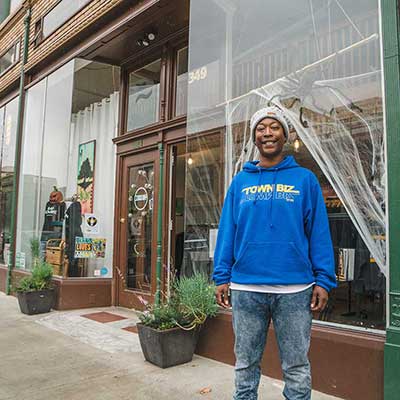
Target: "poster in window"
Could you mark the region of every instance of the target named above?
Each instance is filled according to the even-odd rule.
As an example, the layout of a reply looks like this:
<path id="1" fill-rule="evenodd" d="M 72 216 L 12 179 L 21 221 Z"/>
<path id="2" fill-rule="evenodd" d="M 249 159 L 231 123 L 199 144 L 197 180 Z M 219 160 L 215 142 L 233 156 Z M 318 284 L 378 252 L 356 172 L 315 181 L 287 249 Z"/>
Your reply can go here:
<path id="1" fill-rule="evenodd" d="M 95 154 L 96 141 L 94 140 L 79 145 L 78 154 L 78 165 L 77 190 L 82 208 L 82 214 L 86 214 L 93 213 L 94 187 Z"/>

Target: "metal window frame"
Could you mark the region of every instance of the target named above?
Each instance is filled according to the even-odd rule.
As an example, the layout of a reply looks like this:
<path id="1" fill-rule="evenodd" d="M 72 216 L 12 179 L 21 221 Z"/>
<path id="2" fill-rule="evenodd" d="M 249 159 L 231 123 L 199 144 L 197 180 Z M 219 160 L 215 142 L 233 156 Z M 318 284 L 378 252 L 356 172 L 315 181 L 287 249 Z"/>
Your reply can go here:
<path id="1" fill-rule="evenodd" d="M 16 65 L 20 62 L 21 58 L 21 38 L 18 38 L 11 46 L 7 48 L 7 50 L 2 53 L 1 52 L 0 59 L 2 59 L 10 50 L 15 49 L 19 46 L 18 51 L 16 51 L 17 56 L 18 56 L 16 60 L 14 60 L 14 62 L 4 70 L 5 71 L 0 72 L 0 77 L 7 73 L 10 70 Z"/>

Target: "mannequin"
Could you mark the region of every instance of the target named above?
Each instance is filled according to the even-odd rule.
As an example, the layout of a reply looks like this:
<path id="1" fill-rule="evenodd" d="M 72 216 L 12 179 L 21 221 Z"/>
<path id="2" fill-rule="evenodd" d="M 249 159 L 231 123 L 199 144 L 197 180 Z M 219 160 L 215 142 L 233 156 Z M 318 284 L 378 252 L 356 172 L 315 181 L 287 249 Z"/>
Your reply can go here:
<path id="1" fill-rule="evenodd" d="M 83 237 L 81 226 L 82 222 L 82 209 L 81 204 L 77 195 L 74 195 L 71 199 L 71 204 L 68 208 L 65 215 L 66 222 L 65 223 L 66 249 L 66 254 L 68 258 L 69 265 L 68 270 L 68 276 L 73 277 L 79 277 L 79 269 L 78 267 L 79 259 L 75 258 L 75 241 L 76 237 Z"/>

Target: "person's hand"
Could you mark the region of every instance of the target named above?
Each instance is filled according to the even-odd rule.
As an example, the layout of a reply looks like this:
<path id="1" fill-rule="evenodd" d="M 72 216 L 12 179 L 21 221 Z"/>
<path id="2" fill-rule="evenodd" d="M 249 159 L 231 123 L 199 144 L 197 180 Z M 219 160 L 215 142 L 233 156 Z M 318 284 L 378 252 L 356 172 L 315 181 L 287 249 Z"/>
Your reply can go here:
<path id="1" fill-rule="evenodd" d="M 328 301 L 328 294 L 327 290 L 319 286 L 314 286 L 313 291 L 311 303 L 311 310 L 314 311 L 319 312 L 323 310 L 326 306 Z"/>
<path id="2" fill-rule="evenodd" d="M 223 284 L 216 287 L 216 291 L 215 292 L 217 304 L 223 307 L 224 308 L 228 308 L 232 305 L 230 305 L 228 296 L 229 290 L 229 284 Z"/>

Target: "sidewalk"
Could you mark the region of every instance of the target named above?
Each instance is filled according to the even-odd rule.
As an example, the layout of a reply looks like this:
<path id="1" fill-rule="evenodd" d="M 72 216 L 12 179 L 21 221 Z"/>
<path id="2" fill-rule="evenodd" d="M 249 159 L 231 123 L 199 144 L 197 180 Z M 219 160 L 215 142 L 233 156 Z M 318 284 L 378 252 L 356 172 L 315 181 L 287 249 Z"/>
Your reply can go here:
<path id="1" fill-rule="evenodd" d="M 58 312 L 35 316 L 27 316 L 20 313 L 16 299 L 0 293 L 0 400 L 147 400 L 178 399 L 231 400 L 233 387 L 233 367 L 196 355 L 191 363 L 163 370 L 144 361 L 137 334 L 125 329 L 135 324 L 137 317 L 134 312 L 120 308 L 95 309 Z M 259 399 L 274 400 L 282 399 L 282 382 L 262 376 Z M 314 392 L 312 400 L 333 400 L 338 398 Z M 202 389 L 211 389 L 210 393 L 200 394 Z"/>

